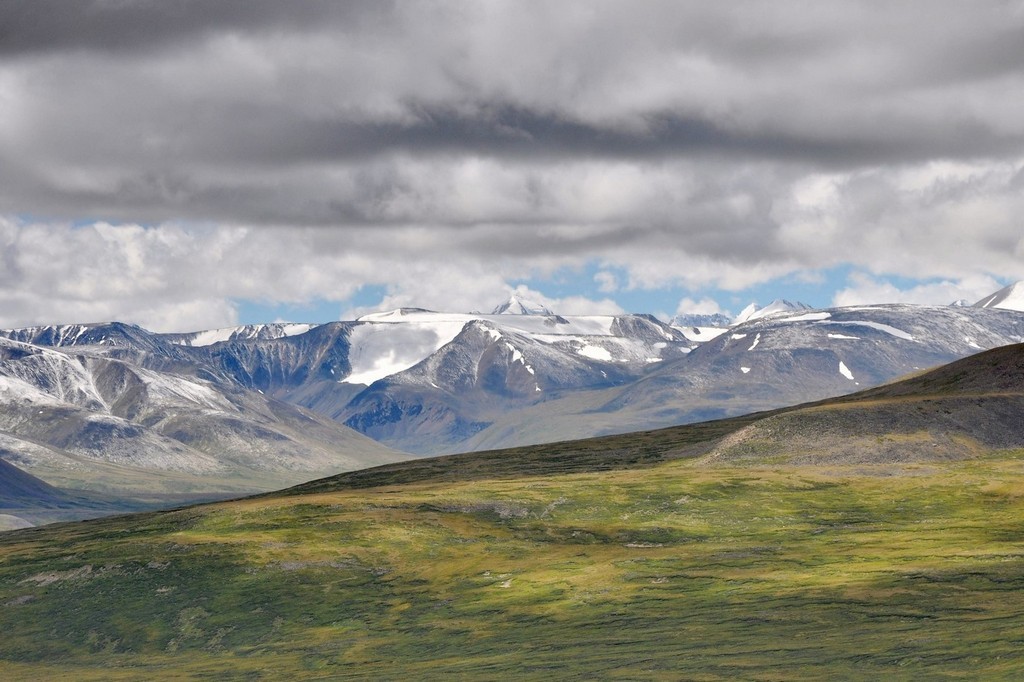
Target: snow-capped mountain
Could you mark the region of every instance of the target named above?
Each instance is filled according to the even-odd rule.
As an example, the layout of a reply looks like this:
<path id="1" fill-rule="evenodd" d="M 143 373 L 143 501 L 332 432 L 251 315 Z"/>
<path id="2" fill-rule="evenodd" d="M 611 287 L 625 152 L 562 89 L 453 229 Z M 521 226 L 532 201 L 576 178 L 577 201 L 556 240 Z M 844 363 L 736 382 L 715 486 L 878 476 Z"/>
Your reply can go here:
<path id="1" fill-rule="evenodd" d="M 161 337 L 138 326 L 117 322 L 107 322 L 92 324 L 72 324 L 29 327 L 9 330 L 0 330 L 0 336 L 16 341 L 47 347 L 93 347 L 108 354 L 116 354 L 120 351 L 157 352 L 166 352 L 166 344 Z"/>
<path id="2" fill-rule="evenodd" d="M 231 489 L 255 489 L 308 479 L 332 472 L 400 459 L 399 455 L 326 418 L 237 386 L 153 370 L 99 354 L 83 352 L 75 345 L 73 353 L 0 338 L 0 456 L 44 480 L 117 489 L 117 476 L 141 476 L 145 471 L 157 487 L 163 473 L 170 490 L 187 481 L 190 489 L 203 489 L 202 477 L 211 477 L 212 490 L 232 479 Z"/>
<path id="3" fill-rule="evenodd" d="M 405 442 L 417 452 L 440 452 L 450 449 L 494 418 L 494 414 L 548 399 L 551 392 L 587 390 L 623 384 L 641 377 L 652 365 L 680 357 L 694 346 L 683 334 L 647 315 L 583 316 L 442 313 L 408 308 L 363 316 L 355 321 L 324 324 L 303 335 L 267 340 L 224 342 L 193 350 L 215 374 L 324 414 L 401 449 Z M 417 434 L 411 423 L 429 420 L 434 437 Z"/>
<path id="4" fill-rule="evenodd" d="M 652 364 L 662 362 L 665 357 L 681 356 L 688 347 L 664 326 L 642 317 L 613 318 L 589 335 L 562 333 L 537 334 L 500 326 L 490 319 L 475 319 L 467 323 L 455 338 L 419 363 L 379 381 L 357 395 L 337 416 L 355 429 L 400 448 L 404 445 L 418 452 L 439 452 L 448 451 L 493 421 L 498 414 L 547 400 L 549 395 L 617 385 L 635 380 Z M 562 326 L 573 326 L 567 319 Z"/>
<path id="5" fill-rule="evenodd" d="M 1007 310 L 937 306 L 881 305 L 798 312 L 743 322 L 676 361 L 659 364 L 638 381 L 604 392 L 604 401 L 590 395 L 584 403 L 568 395 L 525 414 L 502 417 L 467 443 L 473 449 L 500 447 L 509 442 L 516 420 L 529 424 L 529 433 L 550 438 L 555 431 L 563 439 L 651 428 L 736 415 L 849 393 L 984 350 L 1024 340 L 1024 314 Z"/>
<path id="6" fill-rule="evenodd" d="M 420 452 L 449 450 L 504 412 L 546 400 L 555 393 L 607 388 L 635 381 L 654 365 L 681 357 L 695 345 L 682 332 L 646 315 L 560 316 L 515 298 L 492 315 L 443 313 L 408 308 L 363 316 L 357 320 L 316 325 L 260 325 L 186 334 L 152 334 L 134 326 L 75 325 L 0 332 L 0 336 L 36 341 L 75 352 L 93 366 L 104 360 L 132 367 L 151 382 L 161 376 L 174 376 L 174 381 L 253 394 L 266 401 L 270 396 L 311 410 L 392 444 L 407 442 Z M 212 463 L 188 453 L 175 453 L 178 444 L 158 440 L 146 443 L 157 467 L 188 469 L 174 458 L 178 456 L 196 471 Z M 111 403 L 90 393 L 75 403 L 79 409 L 103 412 Z M 427 416 L 432 414 L 435 439 L 424 438 Z M 70 384 L 87 392 L 90 379 L 80 377 Z M 73 356 L 51 350 L 66 365 Z M 68 399 L 70 388 L 57 398 Z M 29 362 L 18 365 L 27 373 Z"/>
<path id="7" fill-rule="evenodd" d="M 162 338 L 174 344 L 197 347 L 206 346 L 225 341 L 239 340 L 272 339 L 298 335 L 306 332 L 319 325 L 306 323 L 265 323 L 224 328 L 180 334 L 161 334 Z"/>
<path id="8" fill-rule="evenodd" d="M 565 356 L 565 363 L 613 363 L 618 365 L 647 364 L 688 352 L 691 346 L 681 334 L 651 317 L 635 315 L 611 316 L 571 316 L 499 313 L 484 315 L 433 312 L 420 309 L 400 309 L 361 317 L 354 323 L 339 323 L 350 326 L 348 360 L 351 373 L 338 379 L 347 383 L 367 385 L 412 368 L 453 343 L 469 328 L 480 325 L 495 334 L 519 339 L 520 343 L 547 348 L 549 352 Z"/>
<path id="9" fill-rule="evenodd" d="M 764 307 L 760 307 L 756 304 L 752 303 L 742 310 L 733 321 L 733 324 L 739 324 L 753 320 L 784 314 L 801 311 L 812 310 L 812 306 L 799 302 L 794 303 L 783 299 L 776 299 Z"/>
<path id="10" fill-rule="evenodd" d="M 851 392 L 986 349 L 1024 340 L 1024 316 L 1012 313 L 941 306 L 881 305 L 828 309 L 761 318 L 740 325 L 692 352 L 685 362 L 685 374 L 696 386 L 714 384 L 713 402 L 755 400 L 764 397 L 775 407 L 774 395 L 787 404 Z M 660 367 L 652 376 L 672 370 Z"/>
<path id="11" fill-rule="evenodd" d="M 129 325 L 72 325 L 0 332 L 1 336 L 54 346 L 68 375 L 88 374 L 68 382 L 33 380 L 32 359 L 12 359 L 3 375 L 8 383 L 22 380 L 15 405 L 58 400 L 67 409 L 120 418 L 145 428 L 152 456 L 174 462 L 176 447 L 188 447 L 215 457 L 224 446 L 199 448 L 185 436 L 202 422 L 219 423 L 216 414 L 280 409 L 281 402 L 307 409 L 336 425 L 346 425 L 401 451 L 430 454 L 562 439 L 674 424 L 847 393 L 989 348 L 1024 340 L 1024 313 L 997 307 L 881 305 L 816 310 L 783 300 L 744 312 L 745 321 L 713 326 L 670 325 L 646 315 L 564 316 L 514 297 L 490 314 L 445 313 L 412 308 L 369 314 L 355 320 L 304 326 L 273 324 L 181 335 L 153 334 Z M 197 391 L 186 409 L 195 420 L 169 431 L 166 407 L 144 407 L 129 415 L 133 385 L 156 386 L 160 377 L 170 381 L 167 396 Z M 24 424 L 6 435 L 21 441 L 6 450 L 29 452 L 47 438 L 36 438 L 30 410 L 10 409 Z M 97 391 L 109 376 L 122 376 L 118 397 Z M 195 396 L 211 390 L 217 404 L 205 404 Z M 101 370 L 103 361 L 123 368 Z M 999 302 L 1015 300 L 1011 292 Z M 208 460 L 192 458 L 197 467 Z"/>
<path id="12" fill-rule="evenodd" d="M 496 315 L 506 314 L 511 315 L 534 315 L 549 316 L 553 315 L 552 311 L 542 304 L 526 298 L 514 292 L 506 302 L 494 308 L 491 314 Z"/>
<path id="13" fill-rule="evenodd" d="M 974 304 L 976 307 L 987 308 L 997 308 L 1018 311 L 1024 311 L 1024 281 L 1018 281 L 982 299 Z"/>

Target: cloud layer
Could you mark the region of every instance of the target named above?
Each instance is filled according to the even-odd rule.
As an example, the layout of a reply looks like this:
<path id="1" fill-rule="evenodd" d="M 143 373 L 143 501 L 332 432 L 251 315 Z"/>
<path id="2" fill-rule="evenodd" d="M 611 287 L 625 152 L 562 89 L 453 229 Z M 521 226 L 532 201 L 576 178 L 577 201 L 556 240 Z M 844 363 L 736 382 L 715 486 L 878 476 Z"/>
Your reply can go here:
<path id="1" fill-rule="evenodd" d="M 12 0 L 0 6 L 0 223 L 2 324 L 117 317 L 168 329 L 233 322 L 233 300 L 302 301 L 316 298 L 342 302 L 367 283 L 385 286 L 389 302 L 483 308 L 500 299 L 509 282 L 595 262 L 626 274 L 592 283 L 595 307 L 617 288 L 677 287 L 702 301 L 705 287 L 737 290 L 789 274 L 847 264 L 873 275 L 945 280 L 971 291 L 977 283 L 1024 277 L 1024 6 L 1019 2 L 751 2 L 711 3 L 645 2 L 263 2 Z"/>

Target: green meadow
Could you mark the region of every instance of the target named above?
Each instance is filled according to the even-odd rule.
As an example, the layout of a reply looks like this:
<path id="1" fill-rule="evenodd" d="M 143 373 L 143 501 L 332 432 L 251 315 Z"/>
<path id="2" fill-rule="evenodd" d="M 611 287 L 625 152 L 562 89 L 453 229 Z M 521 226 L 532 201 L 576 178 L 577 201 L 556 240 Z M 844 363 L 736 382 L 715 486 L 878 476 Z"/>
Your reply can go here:
<path id="1" fill-rule="evenodd" d="M 1024 676 L 1024 450 L 961 462 L 847 467 L 700 467 L 690 458 L 606 471 L 412 482 L 269 496 L 173 511 L 58 525 L 0 535 L 0 678 L 18 679 L 621 679 L 625 680 L 1020 679 Z"/>

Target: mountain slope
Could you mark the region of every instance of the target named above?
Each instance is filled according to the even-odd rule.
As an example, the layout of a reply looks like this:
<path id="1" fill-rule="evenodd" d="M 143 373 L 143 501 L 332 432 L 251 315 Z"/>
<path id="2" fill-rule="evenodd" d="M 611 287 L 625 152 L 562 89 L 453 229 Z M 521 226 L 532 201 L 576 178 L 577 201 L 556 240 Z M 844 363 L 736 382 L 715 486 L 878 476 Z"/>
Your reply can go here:
<path id="1" fill-rule="evenodd" d="M 404 456 L 321 416 L 236 386 L 154 371 L 103 355 L 68 353 L 4 339 L 0 343 L 0 445 L 18 465 L 72 487 L 117 488 L 118 471 L 104 464 L 151 472 L 173 489 L 184 480 L 180 476 L 159 477 L 160 473 L 178 473 L 192 479 L 187 489 L 195 490 L 206 479 L 212 490 L 255 490 L 328 473 L 400 459 Z M 136 476 L 127 476 L 126 485 L 135 485 Z M 225 479 L 234 479 L 225 489 Z"/>
<path id="2" fill-rule="evenodd" d="M 143 493 L 130 498 L 80 490 L 59 488 L 23 471 L 4 459 L 0 457 L 0 531 L 65 521 L 75 521 L 119 513 L 123 514 L 143 510 L 188 504 L 225 496 L 193 495 L 162 496 Z M 7 455 L 0 446 L 0 456 Z"/>
<path id="3" fill-rule="evenodd" d="M 468 441 L 466 449 L 493 448 L 522 443 L 521 437 L 555 440 L 660 427 L 767 410 L 849 393 L 972 354 L 980 350 L 1020 342 L 1024 337 L 1024 314 L 1008 310 L 935 306 L 885 305 L 810 311 L 761 319 L 737 325 L 728 332 L 702 344 L 682 358 L 655 365 L 637 381 L 599 393 L 575 393 L 504 416 Z"/>
<path id="4" fill-rule="evenodd" d="M 21 507 L 27 504 L 50 504 L 66 502 L 68 497 L 57 489 L 41 480 L 22 471 L 0 458 L 0 509 L 9 509 Z"/>
<path id="5" fill-rule="evenodd" d="M 72 506 L 70 498 L 56 488 L 0 459 L 0 531 L 31 527 L 33 522 L 25 518 L 27 511 L 34 511 L 39 508 L 68 507 Z"/>
<path id="6" fill-rule="evenodd" d="M 1024 311 L 1024 281 L 1018 281 L 982 299 L 974 304 L 975 307 L 988 308 L 998 308 L 1019 311 Z"/>
<path id="7" fill-rule="evenodd" d="M 469 322 L 451 342 L 415 366 L 376 382 L 357 396 L 338 415 L 347 425 L 395 447 L 424 454 L 450 451 L 506 413 L 544 400 L 550 394 L 596 386 L 609 386 L 633 381 L 650 362 L 661 362 L 658 345 L 669 347 L 659 327 L 656 333 L 659 341 L 645 340 L 642 329 L 633 328 L 628 335 L 603 336 L 549 335 L 539 337 L 501 328 L 486 320 Z M 611 321 L 610 326 L 631 323 L 641 327 L 647 321 Z"/>

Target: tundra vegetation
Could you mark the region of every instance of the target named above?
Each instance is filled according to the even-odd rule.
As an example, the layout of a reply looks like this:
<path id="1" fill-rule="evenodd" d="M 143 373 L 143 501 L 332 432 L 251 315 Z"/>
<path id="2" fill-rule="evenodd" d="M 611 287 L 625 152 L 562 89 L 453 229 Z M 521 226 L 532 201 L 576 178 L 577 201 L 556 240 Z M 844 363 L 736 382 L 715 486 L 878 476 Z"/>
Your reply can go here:
<path id="1" fill-rule="evenodd" d="M 923 676 L 1020 679 L 1024 665 L 1024 451 L 1015 449 L 960 462 L 842 466 L 706 467 L 690 458 L 610 471 L 381 485 L 247 499 L 174 511 L 51 526 L 0 534 L 0 671 L 5 679 L 71 678 L 76 679 L 492 678 L 645 679 L 810 679 L 864 677 L 919 679 Z"/>

